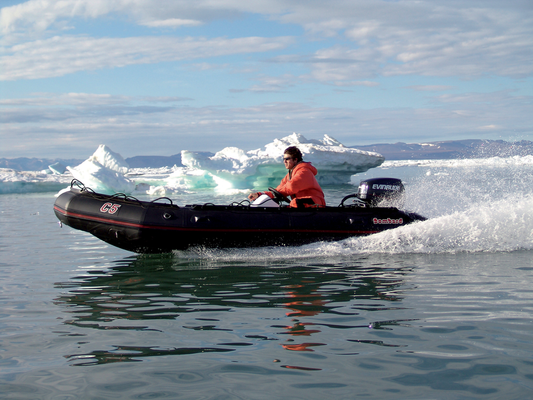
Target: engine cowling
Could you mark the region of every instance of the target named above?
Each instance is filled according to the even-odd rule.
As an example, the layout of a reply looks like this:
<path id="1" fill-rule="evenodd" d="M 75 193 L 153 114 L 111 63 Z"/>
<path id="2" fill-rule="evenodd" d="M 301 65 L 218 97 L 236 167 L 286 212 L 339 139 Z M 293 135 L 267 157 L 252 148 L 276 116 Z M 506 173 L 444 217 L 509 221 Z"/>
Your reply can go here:
<path id="1" fill-rule="evenodd" d="M 372 207 L 383 206 L 399 207 L 403 204 L 404 186 L 401 180 L 396 178 L 372 178 L 360 182 L 357 194 L 357 198 L 363 201 Z"/>

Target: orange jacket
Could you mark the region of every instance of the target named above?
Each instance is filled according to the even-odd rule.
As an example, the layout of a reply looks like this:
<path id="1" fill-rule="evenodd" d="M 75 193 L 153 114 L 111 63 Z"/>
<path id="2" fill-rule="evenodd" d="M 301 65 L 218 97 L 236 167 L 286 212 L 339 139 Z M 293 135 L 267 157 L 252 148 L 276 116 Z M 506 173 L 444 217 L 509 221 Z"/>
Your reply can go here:
<path id="1" fill-rule="evenodd" d="M 296 199 L 309 198 L 316 204 L 320 206 L 325 206 L 326 204 L 323 192 L 315 177 L 318 171 L 311 163 L 302 161 L 295 166 L 282 180 L 276 189 L 277 191 L 286 196 L 291 198 L 290 207 L 297 207 Z M 265 192 L 271 197 L 273 197 L 272 192 Z"/>

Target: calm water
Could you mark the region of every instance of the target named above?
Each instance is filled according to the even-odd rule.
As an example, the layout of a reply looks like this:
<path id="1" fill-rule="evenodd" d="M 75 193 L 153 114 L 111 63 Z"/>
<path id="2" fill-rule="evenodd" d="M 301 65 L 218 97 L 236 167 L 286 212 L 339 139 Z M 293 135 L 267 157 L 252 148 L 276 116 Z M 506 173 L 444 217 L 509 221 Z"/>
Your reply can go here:
<path id="1" fill-rule="evenodd" d="M 429 221 L 373 237 L 298 247 L 217 251 L 201 249 L 158 256 L 137 255 L 110 247 L 87 234 L 58 226 L 52 211 L 53 193 L 0 196 L 0 286 L 0 397 L 8 399 L 278 399 L 368 398 L 373 399 L 521 399 L 533 397 L 533 208 L 528 189 L 513 198 L 493 196 L 480 185 L 473 190 L 485 205 L 467 206 L 469 200 L 459 195 L 457 186 L 443 194 L 444 199 L 433 201 L 428 189 L 455 179 L 454 175 L 414 175 L 409 189 L 418 211 L 432 217 Z M 329 198 L 340 198 L 347 188 L 330 189 Z M 526 170 L 514 171 L 512 182 L 524 179 Z"/>

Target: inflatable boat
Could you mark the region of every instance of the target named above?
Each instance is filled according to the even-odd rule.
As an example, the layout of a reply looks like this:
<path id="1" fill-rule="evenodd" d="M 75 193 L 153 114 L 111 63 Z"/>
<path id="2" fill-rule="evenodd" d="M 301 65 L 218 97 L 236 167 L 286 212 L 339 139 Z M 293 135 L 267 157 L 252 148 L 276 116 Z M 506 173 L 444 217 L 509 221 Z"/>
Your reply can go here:
<path id="1" fill-rule="evenodd" d="M 139 253 L 164 253 L 196 246 L 213 247 L 219 248 L 299 245 L 320 241 L 333 241 L 355 236 L 369 235 L 426 219 L 418 214 L 400 210 L 394 205 L 401 201 L 405 188 L 399 179 L 389 178 L 375 178 L 361 182 L 357 193 L 346 195 L 338 206 L 319 207 L 303 203 L 298 209 L 284 204 L 287 199 L 270 187 L 275 199 L 264 194 L 252 203 L 246 200 L 228 205 L 217 205 L 210 203 L 179 206 L 166 197 L 150 201 L 142 201 L 124 194 L 107 195 L 96 193 L 76 180 L 55 199 L 54 211 L 60 223 L 89 233 L 110 244 L 123 249 Z"/>

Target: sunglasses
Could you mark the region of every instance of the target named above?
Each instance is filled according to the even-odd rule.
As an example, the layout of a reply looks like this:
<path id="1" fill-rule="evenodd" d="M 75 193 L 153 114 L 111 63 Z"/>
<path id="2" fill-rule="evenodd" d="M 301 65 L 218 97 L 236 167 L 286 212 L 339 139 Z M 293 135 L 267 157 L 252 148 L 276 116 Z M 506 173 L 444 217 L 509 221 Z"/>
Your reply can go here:
<path id="1" fill-rule="evenodd" d="M 287 161 L 293 159 L 293 157 L 285 157 L 284 156 L 283 161 Z"/>

